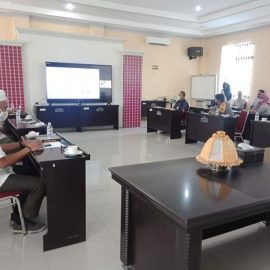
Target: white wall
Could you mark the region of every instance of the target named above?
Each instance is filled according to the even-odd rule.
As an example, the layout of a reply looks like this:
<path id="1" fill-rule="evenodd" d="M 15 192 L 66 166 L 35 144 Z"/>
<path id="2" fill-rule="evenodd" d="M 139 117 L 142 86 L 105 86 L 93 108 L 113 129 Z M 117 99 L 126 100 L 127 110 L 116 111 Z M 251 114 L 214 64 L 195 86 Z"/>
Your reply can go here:
<path id="1" fill-rule="evenodd" d="M 59 62 L 76 63 L 97 64 L 112 65 L 113 81 L 113 104 L 119 104 L 119 125 L 122 126 L 123 95 L 122 88 L 122 57 L 123 45 L 122 41 L 102 38 L 96 38 L 80 35 L 66 34 L 44 31 L 40 31 L 24 29 L 17 29 L 17 40 L 24 43 L 23 50 L 23 63 L 24 75 L 25 95 L 26 111 L 31 112 L 35 102 L 46 101 L 45 61 Z"/>

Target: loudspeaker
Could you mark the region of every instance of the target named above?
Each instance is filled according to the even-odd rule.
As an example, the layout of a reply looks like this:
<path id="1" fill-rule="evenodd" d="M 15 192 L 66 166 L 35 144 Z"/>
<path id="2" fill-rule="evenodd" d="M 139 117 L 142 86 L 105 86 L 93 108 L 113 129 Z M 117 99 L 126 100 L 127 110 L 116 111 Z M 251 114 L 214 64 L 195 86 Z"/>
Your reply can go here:
<path id="1" fill-rule="evenodd" d="M 197 56 L 203 56 L 203 48 L 201 47 L 189 47 L 187 51 L 187 53 L 189 57 L 190 61 L 192 59 L 196 59 Z"/>

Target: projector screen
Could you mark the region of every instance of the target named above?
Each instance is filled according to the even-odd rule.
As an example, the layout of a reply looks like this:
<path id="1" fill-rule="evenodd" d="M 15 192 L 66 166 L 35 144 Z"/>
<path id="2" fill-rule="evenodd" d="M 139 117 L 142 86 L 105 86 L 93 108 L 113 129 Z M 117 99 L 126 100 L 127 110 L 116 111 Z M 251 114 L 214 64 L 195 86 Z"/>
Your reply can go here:
<path id="1" fill-rule="evenodd" d="M 47 66 L 46 75 L 47 73 L 47 99 L 61 99 L 64 97 L 67 99 L 100 99 L 99 78 L 99 69 L 74 68 L 60 67 L 55 67 Z"/>
<path id="2" fill-rule="evenodd" d="M 112 67 L 108 65 L 77 64 L 69 63 L 46 62 L 46 71 L 47 93 L 47 98 L 48 102 L 106 102 L 110 103 L 112 100 Z"/>

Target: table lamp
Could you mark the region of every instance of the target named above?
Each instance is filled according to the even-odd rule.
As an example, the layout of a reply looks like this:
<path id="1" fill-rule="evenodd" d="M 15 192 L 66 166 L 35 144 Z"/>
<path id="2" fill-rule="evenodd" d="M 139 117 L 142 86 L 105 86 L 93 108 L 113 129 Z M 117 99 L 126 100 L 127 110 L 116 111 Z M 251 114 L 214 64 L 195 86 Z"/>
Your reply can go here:
<path id="1" fill-rule="evenodd" d="M 204 145 L 202 149 L 200 154 L 196 158 L 196 160 L 204 164 L 207 164 L 212 171 L 227 170 L 231 169 L 234 166 L 239 166 L 243 162 L 238 156 L 235 146 L 233 142 L 227 134 L 223 131 L 218 131 L 212 135 L 207 141 Z"/>

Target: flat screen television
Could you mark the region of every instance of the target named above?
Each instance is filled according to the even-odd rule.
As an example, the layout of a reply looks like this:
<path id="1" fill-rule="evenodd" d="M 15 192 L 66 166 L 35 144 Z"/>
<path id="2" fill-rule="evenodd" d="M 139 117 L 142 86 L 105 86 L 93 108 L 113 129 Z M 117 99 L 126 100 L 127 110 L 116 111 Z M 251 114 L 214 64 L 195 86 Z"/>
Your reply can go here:
<path id="1" fill-rule="evenodd" d="M 47 99 L 48 103 L 112 103 L 112 65 L 81 64 L 73 63 L 46 62 L 46 71 Z"/>

